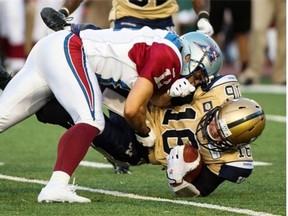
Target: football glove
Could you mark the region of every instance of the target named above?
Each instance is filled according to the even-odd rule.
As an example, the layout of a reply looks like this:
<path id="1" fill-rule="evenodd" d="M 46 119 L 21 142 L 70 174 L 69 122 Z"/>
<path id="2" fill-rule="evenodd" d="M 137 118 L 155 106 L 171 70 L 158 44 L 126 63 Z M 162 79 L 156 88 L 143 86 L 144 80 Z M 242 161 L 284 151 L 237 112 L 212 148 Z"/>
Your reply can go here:
<path id="1" fill-rule="evenodd" d="M 178 186 L 172 186 L 170 183 L 169 185 L 174 195 L 175 195 L 183 197 L 183 196 L 185 197 L 189 196 L 190 197 L 196 197 L 200 195 L 200 193 L 198 189 L 193 185 L 192 184 L 187 182 L 184 180 L 182 183 L 177 185 Z"/>
<path id="2" fill-rule="evenodd" d="M 167 89 L 167 94 L 171 97 L 184 97 L 195 91 L 195 87 L 185 78 L 181 78 L 177 80 L 176 80 L 168 90 Z"/>
<path id="3" fill-rule="evenodd" d="M 185 145 L 181 145 L 181 146 L 178 145 L 171 149 L 170 153 L 168 157 L 168 161 L 167 168 L 166 172 L 168 180 L 170 184 L 179 184 L 183 182 L 183 177 L 189 172 L 195 169 L 199 165 L 200 161 L 200 157 L 199 157 L 193 162 L 189 163 L 184 161 L 184 149 Z"/>
<path id="4" fill-rule="evenodd" d="M 151 128 L 148 134 L 144 135 L 137 133 L 135 134 L 136 136 L 137 141 L 145 147 L 153 147 L 155 144 L 156 138 L 155 134 L 152 130 Z"/>
<path id="5" fill-rule="evenodd" d="M 44 7 L 46 8 L 43 8 L 40 14 L 43 21 L 46 25 L 46 26 L 55 31 L 63 30 L 64 27 L 70 25 L 67 21 L 68 19 L 64 14 L 59 11 L 56 11 L 55 9 L 48 7 Z"/>
<path id="6" fill-rule="evenodd" d="M 207 35 L 210 36 L 212 36 L 214 32 L 213 28 L 209 21 L 209 16 L 208 12 L 204 11 L 201 11 L 198 15 L 199 19 L 197 23 L 198 30 L 197 31 Z"/>

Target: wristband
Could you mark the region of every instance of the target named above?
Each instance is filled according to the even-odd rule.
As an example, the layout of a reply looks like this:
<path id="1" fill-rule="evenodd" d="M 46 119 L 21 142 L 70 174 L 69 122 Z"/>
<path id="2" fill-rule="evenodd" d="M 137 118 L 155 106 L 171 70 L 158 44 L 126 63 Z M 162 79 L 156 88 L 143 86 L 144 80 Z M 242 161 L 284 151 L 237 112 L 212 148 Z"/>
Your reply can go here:
<path id="1" fill-rule="evenodd" d="M 206 11 L 200 11 L 198 15 L 198 19 L 204 18 L 205 19 L 209 20 L 209 13 Z"/>
<path id="2" fill-rule="evenodd" d="M 68 9 L 66 7 L 62 7 L 59 11 L 60 12 L 63 14 L 64 14 L 65 17 L 68 17 L 70 13 Z"/>

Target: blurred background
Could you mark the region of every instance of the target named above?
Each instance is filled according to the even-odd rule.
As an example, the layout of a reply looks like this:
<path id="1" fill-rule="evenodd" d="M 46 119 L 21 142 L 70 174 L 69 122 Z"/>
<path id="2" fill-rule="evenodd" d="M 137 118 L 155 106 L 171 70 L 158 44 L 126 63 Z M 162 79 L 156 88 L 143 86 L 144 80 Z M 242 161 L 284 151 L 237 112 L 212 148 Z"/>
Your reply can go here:
<path id="1" fill-rule="evenodd" d="M 286 85 L 286 0 L 210 0 L 210 22 L 214 29 L 213 39 L 218 43 L 222 50 L 225 58 L 221 74 L 231 73 L 236 75 L 240 83 L 244 85 L 269 84 Z M 45 25 L 40 16 L 41 9 L 45 7 L 51 7 L 59 10 L 63 4 L 63 0 L 0 0 L 0 58 L 1 62 L 13 76 L 23 65 L 28 54 L 35 43 L 40 39 L 51 32 Z M 93 23 L 103 28 L 108 28 L 111 26 L 108 20 L 109 12 L 112 6 L 112 1 L 108 0 L 85 0 L 75 12 L 70 15 L 75 23 L 81 23 L 88 22 Z M 181 35 L 187 32 L 196 30 L 197 15 L 194 11 L 190 0 L 178 0 L 179 8 L 178 12 L 174 14 L 173 18 L 177 34 Z"/>

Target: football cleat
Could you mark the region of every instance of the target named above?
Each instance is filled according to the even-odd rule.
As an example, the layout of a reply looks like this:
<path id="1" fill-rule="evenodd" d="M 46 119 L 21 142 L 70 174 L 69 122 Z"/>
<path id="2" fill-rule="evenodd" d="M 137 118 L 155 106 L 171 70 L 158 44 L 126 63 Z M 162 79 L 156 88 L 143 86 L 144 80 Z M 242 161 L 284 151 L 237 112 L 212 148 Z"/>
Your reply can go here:
<path id="1" fill-rule="evenodd" d="M 131 174 L 131 172 L 129 170 L 129 164 L 125 162 L 122 162 L 118 160 L 114 159 L 115 158 L 101 148 L 96 146 L 92 143 L 91 144 L 91 145 L 94 149 L 100 153 L 106 158 L 109 163 L 111 163 L 114 169 L 116 174 Z"/>
<path id="2" fill-rule="evenodd" d="M 4 67 L 0 64 L 0 89 L 3 90 L 4 90 L 4 89 L 8 83 L 12 78 L 12 76 L 6 71 Z"/>
<path id="3" fill-rule="evenodd" d="M 39 203 L 46 202 L 46 203 L 57 202 L 66 203 L 64 202 L 73 203 L 87 203 L 91 202 L 91 200 L 87 198 L 77 195 L 75 191 L 76 189 L 74 185 L 66 185 L 53 183 L 49 183 L 51 184 L 48 184 L 43 188 L 38 196 L 38 201 Z"/>
<path id="4" fill-rule="evenodd" d="M 109 161 L 113 166 L 116 174 L 131 174 L 131 172 L 129 170 L 129 165 L 126 166 L 120 165 L 116 163 Z"/>
<path id="5" fill-rule="evenodd" d="M 70 17 L 66 18 L 64 14 L 54 9 L 49 7 L 44 7 L 46 8 L 43 8 L 40 14 L 43 21 L 46 25 L 46 26 L 55 31 L 63 30 L 65 26 L 69 26 L 70 24 L 66 21 L 69 21 L 73 19 Z"/>

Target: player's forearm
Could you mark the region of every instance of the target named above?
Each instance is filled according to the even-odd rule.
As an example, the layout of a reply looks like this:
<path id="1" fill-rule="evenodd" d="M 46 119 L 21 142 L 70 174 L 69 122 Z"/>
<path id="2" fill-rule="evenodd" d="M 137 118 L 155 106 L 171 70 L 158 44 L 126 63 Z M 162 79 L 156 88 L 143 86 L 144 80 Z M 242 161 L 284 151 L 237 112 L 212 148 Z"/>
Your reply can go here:
<path id="1" fill-rule="evenodd" d="M 84 0 L 66 0 L 63 5 L 61 9 L 64 10 L 62 9 L 67 10 L 65 11 L 69 14 L 63 13 L 68 16 L 69 15 L 75 11 Z"/>
<path id="2" fill-rule="evenodd" d="M 204 11 L 205 11 L 209 12 L 210 10 L 210 0 L 192 0 L 192 3 L 193 9 L 196 13 L 198 16 L 199 12 Z"/>
<path id="3" fill-rule="evenodd" d="M 141 135 L 145 135 L 149 133 L 150 130 L 146 124 L 146 112 L 147 108 L 143 106 L 141 107 L 137 111 L 135 110 L 125 109 L 124 113 L 124 117 L 129 125 L 135 130 L 135 132 Z"/>
<path id="4" fill-rule="evenodd" d="M 151 99 L 151 103 L 156 106 L 163 107 L 167 107 L 171 105 L 171 98 L 165 91 L 164 93 L 158 94 L 152 97 Z"/>
<path id="5" fill-rule="evenodd" d="M 147 127 L 146 122 L 146 115 L 147 105 L 149 101 L 153 94 L 153 84 L 147 79 L 142 77 L 138 77 L 126 100 L 124 110 L 124 116 L 128 124 L 138 133 L 142 135 L 148 134 L 150 129 Z"/>

